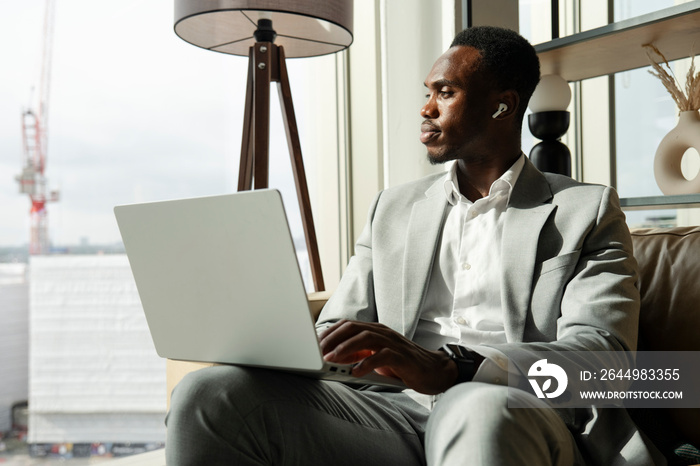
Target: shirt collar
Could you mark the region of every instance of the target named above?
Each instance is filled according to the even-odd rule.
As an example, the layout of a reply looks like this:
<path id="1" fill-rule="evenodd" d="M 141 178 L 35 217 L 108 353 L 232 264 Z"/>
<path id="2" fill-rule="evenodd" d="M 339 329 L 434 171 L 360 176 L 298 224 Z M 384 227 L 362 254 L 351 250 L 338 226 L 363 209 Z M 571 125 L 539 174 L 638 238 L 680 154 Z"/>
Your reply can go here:
<path id="1" fill-rule="evenodd" d="M 510 196 L 525 163 L 524 154 L 522 154 L 511 167 L 496 180 L 492 184 L 489 191 L 489 198 L 495 194 L 502 192 L 507 195 L 509 201 Z M 460 193 L 457 175 L 457 163 L 454 163 L 448 172 L 444 182 L 445 193 L 448 201 L 451 205 L 455 205 L 462 199 L 466 202 L 470 202 Z"/>

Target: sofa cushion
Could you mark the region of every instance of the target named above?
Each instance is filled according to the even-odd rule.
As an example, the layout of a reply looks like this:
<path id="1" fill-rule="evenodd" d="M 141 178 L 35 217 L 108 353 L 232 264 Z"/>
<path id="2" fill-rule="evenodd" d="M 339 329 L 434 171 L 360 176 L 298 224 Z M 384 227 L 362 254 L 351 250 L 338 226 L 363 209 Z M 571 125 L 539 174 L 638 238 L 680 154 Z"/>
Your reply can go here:
<path id="1" fill-rule="evenodd" d="M 700 227 L 677 227 L 673 228 L 643 229 L 632 230 L 634 254 L 639 264 L 640 274 L 639 285 L 641 296 L 640 331 L 639 350 L 650 351 L 700 351 L 700 340 L 698 333 L 700 326 Z"/>

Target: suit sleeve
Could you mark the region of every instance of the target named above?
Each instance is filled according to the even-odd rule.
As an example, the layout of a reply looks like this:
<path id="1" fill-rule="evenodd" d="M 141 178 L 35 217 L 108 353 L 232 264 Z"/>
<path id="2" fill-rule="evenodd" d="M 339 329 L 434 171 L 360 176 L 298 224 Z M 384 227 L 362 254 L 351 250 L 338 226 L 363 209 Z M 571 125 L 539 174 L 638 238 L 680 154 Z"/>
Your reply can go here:
<path id="1" fill-rule="evenodd" d="M 367 222 L 355 246 L 355 253 L 350 260 L 337 289 L 323 308 L 316 323 L 317 334 L 321 332 L 336 322 L 342 319 L 370 322 L 377 321 L 377 315 L 374 294 L 373 275 L 372 232 L 374 216 L 382 193 L 379 193 L 375 198 L 369 210 Z"/>

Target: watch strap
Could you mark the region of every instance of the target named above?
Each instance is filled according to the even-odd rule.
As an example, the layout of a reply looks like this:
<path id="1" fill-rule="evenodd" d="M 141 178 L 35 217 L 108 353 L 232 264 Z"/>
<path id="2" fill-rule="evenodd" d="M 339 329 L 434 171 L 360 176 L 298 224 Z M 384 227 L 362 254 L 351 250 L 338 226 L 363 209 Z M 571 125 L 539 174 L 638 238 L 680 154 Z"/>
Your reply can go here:
<path id="1" fill-rule="evenodd" d="M 440 350 L 446 353 L 456 364 L 458 371 L 458 375 L 456 383 L 461 383 L 471 381 L 475 375 L 481 362 L 485 358 L 477 353 L 459 345 L 453 344 L 446 344 L 441 347 Z"/>

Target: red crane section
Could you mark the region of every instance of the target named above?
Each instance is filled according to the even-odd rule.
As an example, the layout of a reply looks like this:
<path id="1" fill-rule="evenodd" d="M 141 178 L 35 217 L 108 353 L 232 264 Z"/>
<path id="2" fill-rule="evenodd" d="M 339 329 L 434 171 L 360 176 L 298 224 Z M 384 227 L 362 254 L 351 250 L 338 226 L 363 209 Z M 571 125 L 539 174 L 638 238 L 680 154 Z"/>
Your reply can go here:
<path id="1" fill-rule="evenodd" d="M 21 115 L 23 147 L 22 173 L 15 178 L 19 184 L 19 190 L 21 194 L 27 194 L 31 200 L 30 217 L 31 229 L 30 233 L 29 250 L 30 254 L 47 254 L 50 250 L 46 202 L 57 201 L 59 197 L 58 191 L 48 192 L 45 171 L 47 160 L 48 122 L 48 110 L 52 57 L 52 43 L 55 0 L 46 0 L 43 30 L 43 39 L 41 71 L 38 102 L 35 109 L 23 110 Z"/>

